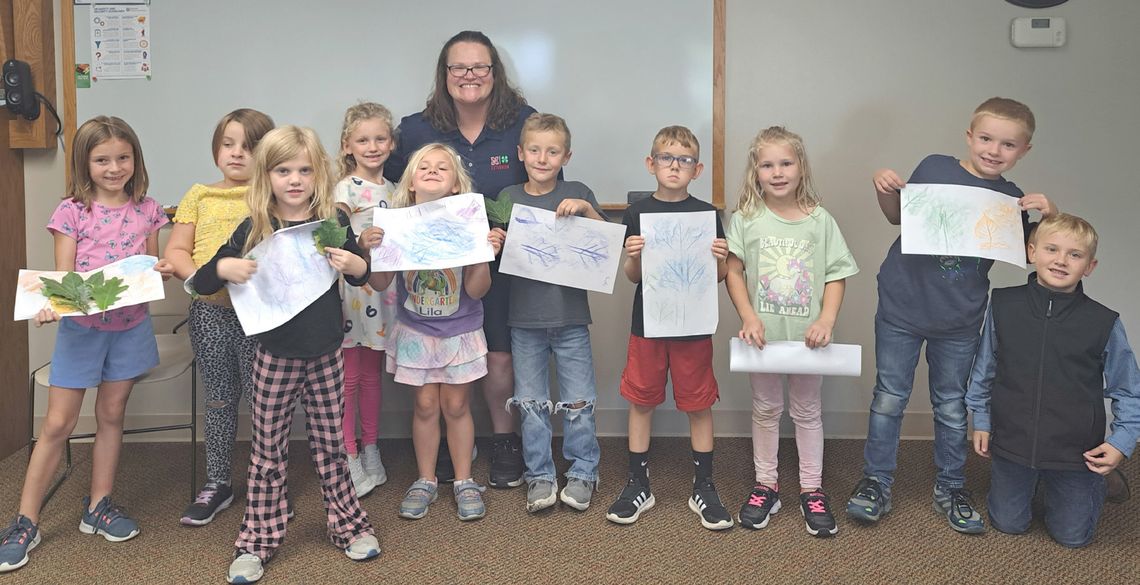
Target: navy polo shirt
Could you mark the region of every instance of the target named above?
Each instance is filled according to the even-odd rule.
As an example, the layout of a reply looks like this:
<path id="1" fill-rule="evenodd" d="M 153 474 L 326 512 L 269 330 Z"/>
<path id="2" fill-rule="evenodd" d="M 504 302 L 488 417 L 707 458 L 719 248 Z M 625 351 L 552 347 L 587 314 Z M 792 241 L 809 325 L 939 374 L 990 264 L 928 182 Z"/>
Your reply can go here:
<path id="1" fill-rule="evenodd" d="M 518 145 L 522 127 L 526 118 L 537 110 L 525 104 L 520 110 L 515 121 L 508 127 L 498 130 L 486 126 L 474 142 L 469 142 L 457 129 L 449 132 L 441 132 L 435 129 L 421 112 L 403 118 L 398 128 L 397 147 L 385 164 L 384 175 L 389 181 L 398 182 L 405 169 L 409 156 L 423 145 L 434 142 L 444 143 L 455 149 L 463 159 L 463 163 L 473 180 L 475 191 L 495 199 L 505 187 L 526 182 L 527 176 L 522 162 L 518 160 Z"/>

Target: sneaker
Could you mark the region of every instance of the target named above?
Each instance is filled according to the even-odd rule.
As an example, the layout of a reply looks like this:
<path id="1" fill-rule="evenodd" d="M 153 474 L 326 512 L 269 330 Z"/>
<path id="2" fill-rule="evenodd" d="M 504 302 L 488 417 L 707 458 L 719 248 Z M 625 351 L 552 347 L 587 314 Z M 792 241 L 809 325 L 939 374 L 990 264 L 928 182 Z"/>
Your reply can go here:
<path id="1" fill-rule="evenodd" d="M 455 472 L 446 438 L 441 438 L 439 449 L 437 456 L 436 473 L 437 483 L 450 483 L 455 481 Z M 472 463 L 476 459 L 478 452 L 477 446 L 473 444 L 472 455 Z"/>
<path id="2" fill-rule="evenodd" d="M 78 529 L 85 534 L 101 534 L 107 541 L 118 542 L 129 540 L 139 534 L 139 528 L 136 521 L 127 516 L 124 509 L 112 503 L 109 496 L 104 496 L 97 504 L 94 510 L 90 511 L 90 497 L 83 498 L 84 513 Z"/>
<path id="3" fill-rule="evenodd" d="M 508 488 L 520 486 L 524 481 L 525 464 L 523 460 L 521 439 L 516 433 L 510 433 L 509 437 L 493 440 L 492 445 L 489 480 L 489 486 L 496 488 Z"/>
<path id="4" fill-rule="evenodd" d="M 699 485 L 694 485 L 693 493 L 688 502 L 689 508 L 700 517 L 702 526 L 710 530 L 723 530 L 733 527 L 732 517 L 723 504 L 712 481 L 707 480 Z"/>
<path id="5" fill-rule="evenodd" d="M 417 479 L 408 489 L 400 506 L 399 516 L 411 519 L 418 519 L 425 516 L 431 503 L 435 502 L 438 496 L 437 489 L 438 484 L 430 482 L 424 479 Z"/>
<path id="6" fill-rule="evenodd" d="M 582 511 L 586 510 L 590 506 L 592 495 L 594 488 L 594 482 L 584 480 L 576 478 L 569 478 L 567 483 L 560 493 L 560 500 L 565 504 L 577 510 Z"/>
<path id="7" fill-rule="evenodd" d="M 202 526 L 210 523 L 215 517 L 217 513 L 227 508 L 232 504 L 234 497 L 232 488 L 229 484 L 210 481 L 201 489 L 196 498 L 185 510 L 180 520 L 181 524 L 189 526 Z"/>
<path id="8" fill-rule="evenodd" d="M 738 517 L 740 524 L 746 528 L 757 530 L 764 528 L 768 525 L 770 518 L 780 510 L 781 506 L 778 492 L 763 484 L 756 484 L 750 493 L 747 502 L 743 504 L 739 512 Z"/>
<path id="9" fill-rule="evenodd" d="M 229 566 L 227 577 L 227 582 L 231 584 L 244 584 L 253 583 L 261 579 L 264 573 L 262 560 L 256 555 L 249 553 L 243 553 L 234 559 Z"/>
<path id="10" fill-rule="evenodd" d="M 357 496 L 358 498 L 362 498 L 369 494 L 374 489 L 376 485 L 371 475 L 366 472 L 362 465 L 360 457 L 349 455 L 347 458 L 350 477 Z"/>
<path id="11" fill-rule="evenodd" d="M 356 561 L 362 561 L 372 559 L 379 556 L 381 552 L 379 543 L 376 537 L 371 534 L 366 534 L 350 543 L 344 550 L 346 556 L 350 559 Z"/>
<path id="12" fill-rule="evenodd" d="M 383 485 L 387 480 L 386 470 L 382 462 L 379 450 L 377 444 L 369 444 L 364 446 L 363 451 L 360 456 L 361 463 L 365 472 L 372 478 L 373 482 L 376 487 Z"/>
<path id="13" fill-rule="evenodd" d="M 527 512 L 536 512 L 550 507 L 554 505 L 558 496 L 556 482 L 540 479 L 531 481 L 528 485 L 526 508 Z"/>
<path id="14" fill-rule="evenodd" d="M 814 491 L 800 494 L 800 509 L 805 521 L 806 530 L 810 535 L 822 537 L 834 535 L 838 532 L 836 521 L 830 507 L 828 496 L 821 490 Z"/>
<path id="15" fill-rule="evenodd" d="M 935 512 L 946 517 L 951 527 L 958 532 L 969 534 L 978 534 L 985 531 L 984 520 L 974 507 L 970 498 L 970 492 L 963 488 L 953 488 L 944 490 L 936 484 L 934 490 L 933 507 Z"/>
<path id="16" fill-rule="evenodd" d="M 648 486 L 643 485 L 635 478 L 631 476 L 617 499 L 609 508 L 606 515 L 607 520 L 620 524 L 631 524 L 637 521 L 641 513 L 655 506 L 655 499 Z"/>
<path id="17" fill-rule="evenodd" d="M 28 561 L 28 553 L 38 545 L 41 539 L 38 527 L 23 515 L 18 515 L 8 527 L 0 532 L 0 573 L 13 571 L 25 565 Z"/>
<path id="18" fill-rule="evenodd" d="M 864 477 L 859 481 L 847 502 L 846 509 L 848 515 L 858 520 L 869 522 L 875 522 L 890 511 L 891 507 L 890 498 L 884 494 L 882 485 L 876 477 Z"/>
<path id="19" fill-rule="evenodd" d="M 294 518 L 295 514 L 291 499 L 287 498 L 287 522 L 292 521 Z"/>
<path id="20" fill-rule="evenodd" d="M 486 488 L 478 484 L 472 479 L 456 481 L 453 485 L 453 490 L 457 506 L 458 517 L 462 521 L 476 520 L 484 517 L 486 512 L 485 506 L 482 497 L 482 493 Z"/>
<path id="21" fill-rule="evenodd" d="M 1106 501 L 1113 503 L 1122 503 L 1130 500 L 1130 488 L 1126 478 L 1119 468 L 1115 468 L 1105 477 L 1106 487 Z"/>

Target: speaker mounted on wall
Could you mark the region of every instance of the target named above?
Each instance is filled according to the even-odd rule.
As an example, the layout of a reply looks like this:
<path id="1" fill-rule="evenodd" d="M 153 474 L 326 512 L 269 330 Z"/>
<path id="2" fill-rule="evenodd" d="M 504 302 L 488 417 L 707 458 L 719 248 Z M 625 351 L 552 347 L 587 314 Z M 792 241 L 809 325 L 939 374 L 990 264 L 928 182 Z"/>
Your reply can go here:
<path id="1" fill-rule="evenodd" d="M 28 120 L 36 120 L 40 114 L 40 110 L 29 64 L 25 62 L 12 59 L 4 62 L 2 71 L 4 96 L 7 109 L 15 115 L 20 116 Z"/>

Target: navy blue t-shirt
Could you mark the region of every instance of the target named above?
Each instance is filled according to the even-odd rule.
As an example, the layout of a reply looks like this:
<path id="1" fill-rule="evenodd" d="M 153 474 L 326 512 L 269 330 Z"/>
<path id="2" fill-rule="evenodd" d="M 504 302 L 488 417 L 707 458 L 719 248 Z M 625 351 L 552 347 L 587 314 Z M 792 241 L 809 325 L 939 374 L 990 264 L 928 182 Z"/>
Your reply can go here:
<path id="1" fill-rule="evenodd" d="M 953 337 L 978 333 L 984 317 L 990 283 L 988 274 L 994 260 L 972 257 L 901 254 L 901 235 L 891 246 L 878 274 L 879 314 L 887 321 L 924 336 Z M 958 159 L 950 156 L 934 154 L 926 157 L 913 172 L 908 183 L 925 184 L 951 184 L 978 187 L 1000 192 L 1020 199 L 1025 194 L 1014 183 L 1004 179 L 986 180 L 975 176 L 962 167 Z M 1022 222 L 1028 234 L 1028 214 L 1022 211 Z"/>

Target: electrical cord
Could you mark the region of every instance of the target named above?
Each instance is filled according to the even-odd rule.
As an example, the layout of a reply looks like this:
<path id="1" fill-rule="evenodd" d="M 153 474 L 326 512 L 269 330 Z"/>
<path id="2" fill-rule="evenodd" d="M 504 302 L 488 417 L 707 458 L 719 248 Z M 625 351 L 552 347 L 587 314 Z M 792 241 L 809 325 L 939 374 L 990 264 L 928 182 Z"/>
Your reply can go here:
<path id="1" fill-rule="evenodd" d="M 61 118 L 52 104 L 44 95 L 37 91 L 34 95 L 38 101 L 44 105 L 53 116 L 57 124 L 57 130 L 54 132 L 57 138 L 61 137 L 63 130 Z"/>

